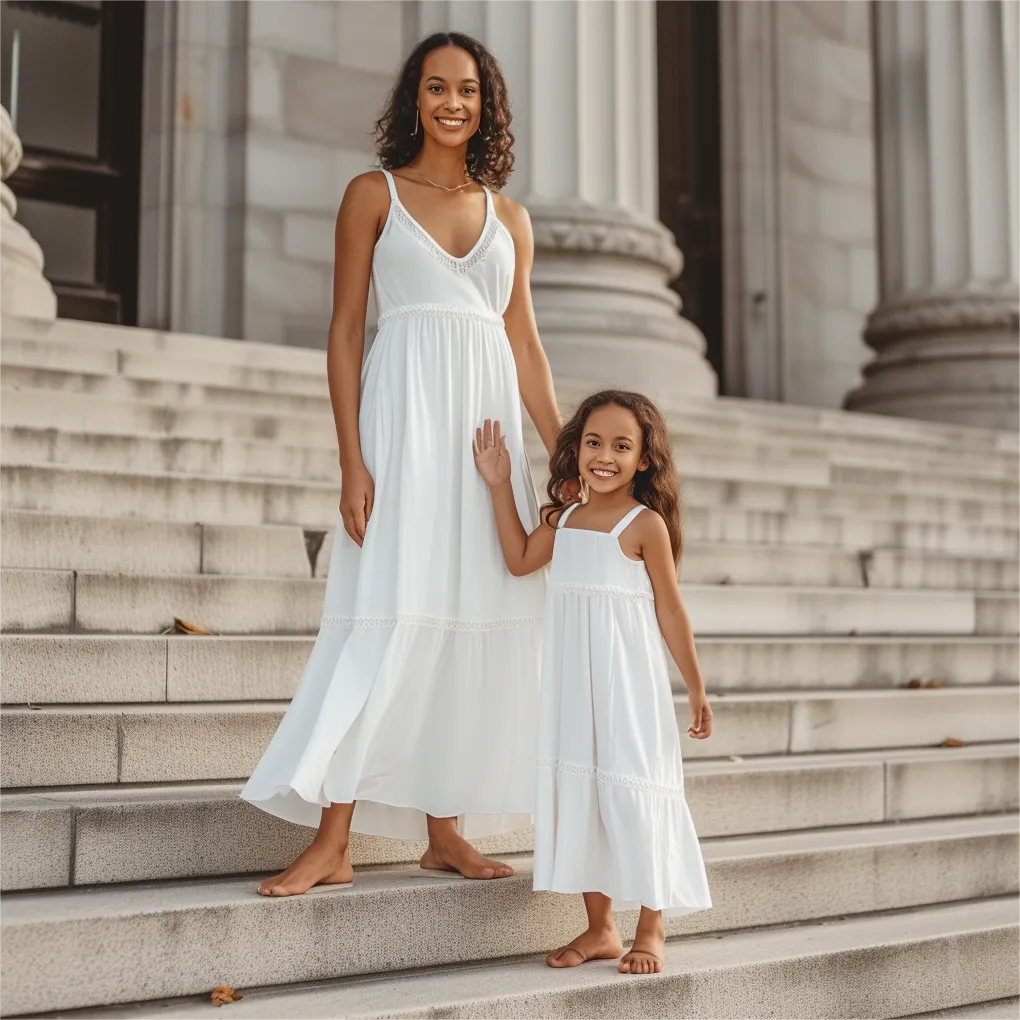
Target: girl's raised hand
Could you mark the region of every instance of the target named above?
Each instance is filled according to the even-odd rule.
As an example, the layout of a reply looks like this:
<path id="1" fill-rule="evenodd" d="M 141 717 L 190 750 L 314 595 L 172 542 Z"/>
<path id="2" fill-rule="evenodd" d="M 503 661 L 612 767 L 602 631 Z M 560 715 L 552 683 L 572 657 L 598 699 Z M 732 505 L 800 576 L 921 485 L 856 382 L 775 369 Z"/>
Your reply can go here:
<path id="1" fill-rule="evenodd" d="M 691 725 L 688 730 L 688 735 L 694 739 L 706 739 L 711 735 L 713 723 L 712 711 L 704 692 L 696 693 L 692 692 L 689 696 L 689 702 L 691 710 Z"/>
<path id="2" fill-rule="evenodd" d="M 476 436 L 472 447 L 476 466 L 488 486 L 493 487 L 509 482 L 511 475 L 510 459 L 506 446 L 505 439 L 500 430 L 500 422 L 486 419 L 482 427 L 476 428 Z"/>

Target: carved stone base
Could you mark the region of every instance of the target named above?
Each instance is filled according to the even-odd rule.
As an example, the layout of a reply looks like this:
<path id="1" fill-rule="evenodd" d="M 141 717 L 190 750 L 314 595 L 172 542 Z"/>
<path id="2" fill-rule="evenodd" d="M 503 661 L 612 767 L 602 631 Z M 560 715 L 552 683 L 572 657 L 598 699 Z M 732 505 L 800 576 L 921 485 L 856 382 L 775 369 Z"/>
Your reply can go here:
<path id="1" fill-rule="evenodd" d="M 667 284 L 680 273 L 682 258 L 667 228 L 624 209 L 594 208 L 586 204 L 545 206 L 528 202 L 535 238 L 535 263 L 532 275 L 532 292 L 540 334 L 554 374 L 558 379 L 619 386 L 640 391 L 668 405 L 681 396 L 713 397 L 717 392 L 716 376 L 704 357 L 705 339 L 694 325 L 680 316 L 680 298 Z"/>
<path id="2" fill-rule="evenodd" d="M 953 294 L 938 294 L 881 305 L 870 317 L 865 333 L 865 340 L 877 353 L 864 370 L 864 383 L 847 396 L 844 406 L 853 410 L 992 428 L 1015 429 L 1019 426 L 1018 363 L 1020 316 L 1020 298 L 1015 287 L 998 290 L 977 290 Z"/>
<path id="3" fill-rule="evenodd" d="M 53 289 L 43 275 L 44 260 L 42 250 L 24 227 L 15 220 L 17 205 L 15 196 L 6 184 L 0 184 L 0 307 L 5 318 L 23 319 L 51 323 L 56 319 L 57 302 Z M 22 157 L 22 146 L 13 129 L 7 110 L 0 106 L 0 175 L 5 180 L 15 171 Z"/>

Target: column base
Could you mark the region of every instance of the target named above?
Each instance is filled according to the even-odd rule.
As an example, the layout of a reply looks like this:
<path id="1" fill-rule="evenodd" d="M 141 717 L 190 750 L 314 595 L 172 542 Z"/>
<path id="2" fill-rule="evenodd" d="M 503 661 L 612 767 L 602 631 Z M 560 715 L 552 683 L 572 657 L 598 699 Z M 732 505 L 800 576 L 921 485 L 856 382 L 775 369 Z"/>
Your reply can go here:
<path id="1" fill-rule="evenodd" d="M 680 316 L 680 298 L 667 284 L 680 273 L 682 258 L 669 231 L 659 223 L 641 217 L 628 210 L 577 204 L 545 205 L 526 201 L 532 220 L 535 239 L 535 263 L 532 275 L 532 293 L 540 334 L 556 379 L 595 386 L 611 385 L 637 390 L 668 406 L 681 397 L 715 397 L 717 390 L 716 375 L 704 357 L 705 341 L 698 328 Z"/>
<path id="2" fill-rule="evenodd" d="M 1016 286 L 1003 289 L 927 295 L 884 304 L 871 314 L 865 332 L 865 340 L 876 352 L 875 358 L 864 368 L 864 382 L 845 397 L 844 406 L 850 410 L 999 429 L 1016 429 L 1020 423 L 1020 394 L 1018 390 L 1020 299 Z"/>

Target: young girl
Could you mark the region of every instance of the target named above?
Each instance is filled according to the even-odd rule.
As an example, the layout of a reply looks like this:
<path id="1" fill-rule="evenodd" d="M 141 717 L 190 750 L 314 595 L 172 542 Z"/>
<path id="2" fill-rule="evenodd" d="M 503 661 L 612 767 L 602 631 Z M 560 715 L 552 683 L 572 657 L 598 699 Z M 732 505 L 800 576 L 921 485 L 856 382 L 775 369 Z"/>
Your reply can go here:
<path id="1" fill-rule="evenodd" d="M 622 973 L 644 974 L 662 971 L 665 938 L 663 916 L 711 907 L 701 851 L 684 796 L 680 746 L 662 636 L 687 684 L 691 714 L 690 737 L 703 740 L 711 734 L 712 718 L 697 660 L 690 623 L 678 591 L 677 568 L 681 550 L 679 490 L 667 427 L 658 409 L 641 394 L 605 390 L 586 399 L 560 433 L 551 464 L 550 499 L 538 528 L 528 536 L 519 518 L 510 482 L 510 459 L 498 420 L 477 430 L 474 446 L 476 465 L 490 489 L 500 544 L 510 573 L 524 576 L 552 562 L 544 641 L 535 822 L 534 889 L 583 894 L 589 923 L 583 935 L 546 957 L 551 967 L 573 967 L 590 960 L 619 958 L 624 950 L 612 916 L 612 899 L 642 906 L 633 945 L 618 967 Z M 569 479 L 580 479 L 581 501 L 566 507 L 560 494 Z"/>

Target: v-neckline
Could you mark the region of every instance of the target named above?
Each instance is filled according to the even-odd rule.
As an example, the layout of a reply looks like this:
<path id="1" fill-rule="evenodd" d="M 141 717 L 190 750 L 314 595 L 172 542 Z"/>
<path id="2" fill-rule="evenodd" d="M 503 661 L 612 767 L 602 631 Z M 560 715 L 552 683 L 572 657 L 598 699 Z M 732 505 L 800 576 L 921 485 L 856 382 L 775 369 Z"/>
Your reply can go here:
<path id="1" fill-rule="evenodd" d="M 481 231 L 476 241 L 470 250 L 463 256 L 456 256 L 446 250 L 416 218 L 407 208 L 400 197 L 396 184 L 398 178 L 391 174 L 393 182 L 392 194 L 400 210 L 426 242 L 430 244 L 444 257 L 455 263 L 464 263 L 475 255 L 485 240 L 491 226 L 492 204 L 488 189 L 483 186 L 483 193 L 485 197 L 485 217 Z"/>

